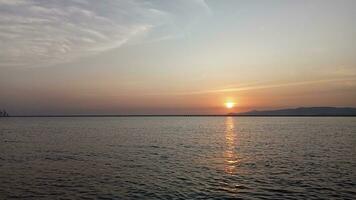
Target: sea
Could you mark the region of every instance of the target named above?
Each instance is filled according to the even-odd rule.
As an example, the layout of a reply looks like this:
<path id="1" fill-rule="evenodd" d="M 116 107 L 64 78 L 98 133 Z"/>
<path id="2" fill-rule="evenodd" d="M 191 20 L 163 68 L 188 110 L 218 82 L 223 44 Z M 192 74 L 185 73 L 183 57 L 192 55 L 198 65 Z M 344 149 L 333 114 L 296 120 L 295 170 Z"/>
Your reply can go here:
<path id="1" fill-rule="evenodd" d="M 356 199 L 356 117 L 77 117 L 21 118 L 0 118 L 0 199 L 187 199 Z"/>

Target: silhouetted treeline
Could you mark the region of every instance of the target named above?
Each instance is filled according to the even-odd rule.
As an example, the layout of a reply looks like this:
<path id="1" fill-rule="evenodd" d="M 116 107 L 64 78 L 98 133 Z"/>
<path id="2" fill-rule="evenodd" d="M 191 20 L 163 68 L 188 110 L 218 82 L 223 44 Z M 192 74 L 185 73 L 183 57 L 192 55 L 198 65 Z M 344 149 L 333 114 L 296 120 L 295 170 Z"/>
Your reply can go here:
<path id="1" fill-rule="evenodd" d="M 9 117 L 9 113 L 5 110 L 0 110 L 0 117 Z"/>

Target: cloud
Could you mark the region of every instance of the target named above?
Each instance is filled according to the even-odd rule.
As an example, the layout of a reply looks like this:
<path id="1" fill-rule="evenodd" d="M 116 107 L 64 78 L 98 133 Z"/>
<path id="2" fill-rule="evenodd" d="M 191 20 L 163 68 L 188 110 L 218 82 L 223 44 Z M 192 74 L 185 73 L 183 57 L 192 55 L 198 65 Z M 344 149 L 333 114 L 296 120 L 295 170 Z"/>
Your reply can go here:
<path id="1" fill-rule="evenodd" d="M 107 0 L 103 1 L 89 0 L 0 0 L 0 67 L 33 67 L 68 62 L 80 57 L 91 55 L 119 47 L 135 37 L 142 34 L 156 31 L 164 34 L 156 35 L 149 35 L 154 39 L 159 40 L 159 38 L 173 38 L 172 35 L 176 34 L 180 35 L 179 30 L 183 30 L 194 19 L 207 12 L 209 8 L 203 0 L 185 0 L 177 1 L 155 0 L 146 1 L 130 0 Z M 157 29 L 167 30 L 169 31 L 157 31 Z"/>
<path id="2" fill-rule="evenodd" d="M 277 88 L 288 87 L 301 86 L 317 84 L 339 83 L 346 83 L 355 81 L 356 80 L 355 76 L 350 78 L 339 78 L 329 79 L 311 80 L 305 81 L 291 82 L 285 83 L 267 84 L 263 84 L 247 86 L 239 87 L 231 87 L 223 89 L 212 90 L 204 91 L 200 91 L 200 93 L 222 93 L 231 92 L 246 91 L 255 90 L 266 89 Z"/>
<path id="3" fill-rule="evenodd" d="M 26 4 L 26 1 L 22 0 L 0 0 L 0 5 L 22 5 Z"/>
<path id="4" fill-rule="evenodd" d="M 255 84 L 238 86 L 234 87 L 232 86 L 221 89 L 204 90 L 190 91 L 186 92 L 168 93 L 157 93 L 147 94 L 154 96 L 158 95 L 177 96 L 193 95 L 208 94 L 226 93 L 235 92 L 246 91 L 259 90 L 276 88 L 291 87 L 300 86 L 304 86 L 316 84 L 330 84 L 330 83 L 334 84 L 341 83 L 341 84 L 354 85 L 355 81 L 356 81 L 356 77 L 352 76 L 351 77 L 341 78 L 328 79 L 312 80 L 282 83 L 259 83 Z"/>

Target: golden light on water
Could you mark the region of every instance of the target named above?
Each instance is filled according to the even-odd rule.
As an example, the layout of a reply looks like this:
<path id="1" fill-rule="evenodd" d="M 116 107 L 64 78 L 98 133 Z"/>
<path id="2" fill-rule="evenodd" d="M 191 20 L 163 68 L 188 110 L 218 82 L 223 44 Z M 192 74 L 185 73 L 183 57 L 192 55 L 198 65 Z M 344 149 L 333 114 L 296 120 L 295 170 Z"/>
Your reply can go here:
<path id="1" fill-rule="evenodd" d="M 234 119 L 231 117 L 227 117 L 225 123 L 226 128 L 225 129 L 225 137 L 226 145 L 224 153 L 225 165 L 225 172 L 229 174 L 233 174 L 236 173 L 236 166 L 238 162 L 238 157 L 235 150 L 237 143 L 237 139 L 235 134 Z"/>

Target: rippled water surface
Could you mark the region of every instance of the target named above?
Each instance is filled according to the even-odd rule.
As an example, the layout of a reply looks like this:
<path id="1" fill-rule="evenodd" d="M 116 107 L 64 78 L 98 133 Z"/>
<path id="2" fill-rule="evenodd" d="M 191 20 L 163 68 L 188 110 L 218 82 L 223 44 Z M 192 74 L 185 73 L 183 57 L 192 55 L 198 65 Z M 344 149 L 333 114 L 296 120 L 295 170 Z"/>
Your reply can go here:
<path id="1" fill-rule="evenodd" d="M 303 118 L 291 117 L 287 118 L 219 117 L 133 117 L 129 118 L 0 118 L 0 199 L 10 199 L 14 198 L 29 199 L 180 199 L 233 198 L 254 199 L 356 199 L 356 118 Z"/>

